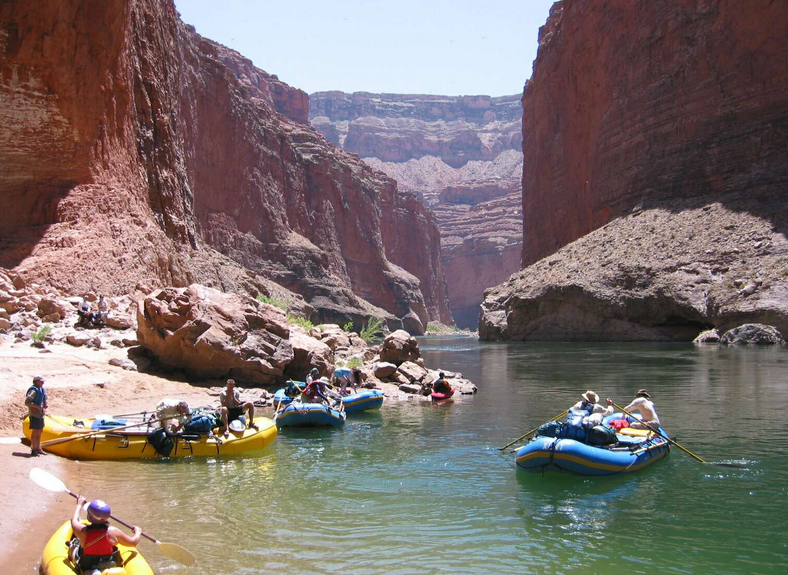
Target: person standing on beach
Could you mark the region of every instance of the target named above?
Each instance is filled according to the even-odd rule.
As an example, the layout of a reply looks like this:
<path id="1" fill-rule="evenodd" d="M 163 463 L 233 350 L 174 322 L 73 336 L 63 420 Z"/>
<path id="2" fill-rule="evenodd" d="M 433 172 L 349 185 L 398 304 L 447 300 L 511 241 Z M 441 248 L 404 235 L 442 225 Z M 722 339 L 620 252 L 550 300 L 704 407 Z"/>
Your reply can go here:
<path id="1" fill-rule="evenodd" d="M 31 432 L 31 456 L 46 455 L 46 453 L 41 447 L 41 438 L 44 426 L 44 418 L 48 403 L 46 391 L 44 388 L 45 379 L 41 376 L 34 376 L 33 383 L 26 393 L 25 404 L 28 409 L 29 424 Z"/>
<path id="2" fill-rule="evenodd" d="M 357 393 L 357 387 L 361 382 L 361 371 L 357 368 L 353 368 L 341 367 L 336 369 L 333 374 L 333 385 L 339 385 L 339 393 L 340 397 L 351 393 L 347 390 L 348 386 L 352 389 L 352 393 Z"/>

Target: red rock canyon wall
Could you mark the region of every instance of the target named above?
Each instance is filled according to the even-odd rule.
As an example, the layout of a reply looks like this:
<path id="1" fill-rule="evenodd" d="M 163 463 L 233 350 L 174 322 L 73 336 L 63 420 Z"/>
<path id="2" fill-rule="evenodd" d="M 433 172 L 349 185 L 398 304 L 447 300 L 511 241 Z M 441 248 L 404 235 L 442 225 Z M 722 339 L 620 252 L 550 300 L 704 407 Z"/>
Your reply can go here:
<path id="1" fill-rule="evenodd" d="M 69 291 L 126 292 L 142 281 L 154 285 L 186 285 L 197 280 L 231 290 L 240 287 L 230 279 L 245 275 L 220 271 L 217 266 L 243 266 L 302 295 L 319 310 L 321 321 L 351 319 L 384 313 L 374 305 L 400 317 L 412 311 L 421 317 L 450 322 L 440 259 L 434 248 L 438 232 L 428 212 L 384 175 L 331 145 L 306 124 L 308 96 L 253 66 L 239 54 L 203 38 L 180 21 L 171 0 L 114 0 L 85 3 L 74 1 L 56 3 L 5 2 L 0 9 L 0 196 L 9 209 L 0 214 L 0 265 L 16 268 L 28 279 Z"/>
<path id="2" fill-rule="evenodd" d="M 520 267 L 522 229 L 521 218 L 521 105 L 519 96 L 498 97 L 478 96 L 461 97 L 393 94 L 345 93 L 334 91 L 310 95 L 310 115 L 312 124 L 330 140 L 363 157 L 365 162 L 397 180 L 399 188 L 414 192 L 434 211 L 441 233 L 442 257 L 452 314 L 459 326 L 476 328 L 484 290 L 504 280 Z"/>
<path id="3" fill-rule="evenodd" d="M 788 90 L 788 3 L 765 0 L 658 0 L 640 3 L 627 0 L 565 0 L 554 5 L 548 22 L 540 31 L 540 46 L 532 77 L 524 91 L 523 148 L 526 166 L 523 178 L 524 235 L 523 262 L 527 266 L 649 199 L 670 197 L 683 198 L 747 189 L 754 192 L 788 184 L 788 116 L 785 109 Z"/>

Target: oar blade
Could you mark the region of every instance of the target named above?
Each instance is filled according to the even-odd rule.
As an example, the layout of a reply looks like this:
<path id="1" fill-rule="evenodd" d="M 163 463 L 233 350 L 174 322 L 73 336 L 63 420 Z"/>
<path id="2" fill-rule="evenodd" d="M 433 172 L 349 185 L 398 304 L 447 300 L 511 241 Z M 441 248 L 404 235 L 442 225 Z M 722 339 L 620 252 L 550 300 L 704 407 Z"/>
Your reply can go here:
<path id="1" fill-rule="evenodd" d="M 741 469 L 745 469 L 749 467 L 745 463 L 731 462 L 707 462 L 713 465 L 727 467 Z"/>
<path id="2" fill-rule="evenodd" d="M 13 445 L 22 443 L 22 442 L 21 438 L 17 437 L 0 437 L 0 444 L 4 444 Z"/>
<path id="3" fill-rule="evenodd" d="M 195 563 L 195 559 L 192 553 L 177 544 L 157 541 L 157 544 L 162 552 L 167 556 L 186 566 L 190 566 Z"/>
<path id="4" fill-rule="evenodd" d="M 29 476 L 32 481 L 43 488 L 53 492 L 67 492 L 69 491 L 62 481 L 48 472 L 38 467 L 35 467 L 30 470 Z"/>

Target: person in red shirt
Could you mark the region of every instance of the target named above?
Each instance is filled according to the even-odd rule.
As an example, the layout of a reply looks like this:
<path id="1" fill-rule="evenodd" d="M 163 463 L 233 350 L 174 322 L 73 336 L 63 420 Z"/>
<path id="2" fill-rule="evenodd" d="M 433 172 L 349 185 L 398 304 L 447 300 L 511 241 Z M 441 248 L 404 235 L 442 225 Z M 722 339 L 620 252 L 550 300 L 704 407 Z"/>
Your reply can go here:
<path id="1" fill-rule="evenodd" d="M 119 542 L 131 547 L 136 547 L 141 538 L 141 528 L 133 526 L 133 533 L 131 537 L 108 523 L 111 513 L 111 509 L 107 503 L 101 500 L 93 500 L 87 508 L 87 518 L 90 523 L 86 525 L 80 521 L 80 511 L 86 502 L 86 497 L 79 496 L 71 521 L 72 530 L 80 545 L 80 555 L 77 566 L 81 571 L 90 575 L 101 574 L 101 570 L 106 568 L 119 559 L 116 546 Z"/>
<path id="2" fill-rule="evenodd" d="M 330 406 L 331 403 L 327 395 L 327 378 L 320 378 L 309 382 L 302 393 L 301 399 L 303 403 L 322 403 L 325 405 Z"/>

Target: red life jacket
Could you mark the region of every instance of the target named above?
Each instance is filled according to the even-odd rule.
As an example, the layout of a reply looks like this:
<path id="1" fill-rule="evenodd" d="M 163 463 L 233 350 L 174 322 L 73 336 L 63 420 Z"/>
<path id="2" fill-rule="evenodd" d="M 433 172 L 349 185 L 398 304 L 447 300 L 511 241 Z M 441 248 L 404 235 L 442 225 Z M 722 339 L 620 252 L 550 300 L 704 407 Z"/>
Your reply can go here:
<path id="1" fill-rule="evenodd" d="M 315 380 L 310 382 L 304 390 L 303 393 L 309 397 L 313 399 L 319 396 L 321 390 L 322 384 L 319 380 Z"/>
<path id="2" fill-rule="evenodd" d="M 82 556 L 105 556 L 112 555 L 115 549 L 108 536 L 109 525 L 105 523 L 85 525 L 85 544 L 82 548 Z"/>

